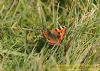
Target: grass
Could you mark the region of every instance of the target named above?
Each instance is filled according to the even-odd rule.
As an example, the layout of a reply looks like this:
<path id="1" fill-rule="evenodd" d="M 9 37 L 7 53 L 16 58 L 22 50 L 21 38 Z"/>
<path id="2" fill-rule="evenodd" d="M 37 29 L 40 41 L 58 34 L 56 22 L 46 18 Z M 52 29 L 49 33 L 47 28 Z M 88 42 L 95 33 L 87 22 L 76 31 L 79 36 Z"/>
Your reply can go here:
<path id="1" fill-rule="evenodd" d="M 48 1 L 42 0 L 0 0 L 0 71 L 100 71 L 100 1 L 98 0 L 46 0 Z M 47 29 L 51 29 L 49 30 L 56 28 L 59 24 L 62 26 L 67 26 L 67 32 L 61 46 L 58 46 L 50 47 L 44 37 L 43 39 L 42 31 L 44 31 Z"/>

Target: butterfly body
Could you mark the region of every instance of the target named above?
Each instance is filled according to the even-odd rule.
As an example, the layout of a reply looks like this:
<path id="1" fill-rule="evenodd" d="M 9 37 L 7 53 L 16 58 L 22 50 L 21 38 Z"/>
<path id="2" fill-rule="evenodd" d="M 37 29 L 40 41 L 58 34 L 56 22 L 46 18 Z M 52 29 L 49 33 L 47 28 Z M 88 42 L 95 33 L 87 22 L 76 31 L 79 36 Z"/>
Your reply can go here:
<path id="1" fill-rule="evenodd" d="M 50 31 L 49 30 L 44 32 L 43 33 L 44 36 L 47 40 L 50 45 L 60 45 L 65 35 L 66 31 L 66 27 L 61 27 L 61 26 L 58 28 L 54 29 Z"/>

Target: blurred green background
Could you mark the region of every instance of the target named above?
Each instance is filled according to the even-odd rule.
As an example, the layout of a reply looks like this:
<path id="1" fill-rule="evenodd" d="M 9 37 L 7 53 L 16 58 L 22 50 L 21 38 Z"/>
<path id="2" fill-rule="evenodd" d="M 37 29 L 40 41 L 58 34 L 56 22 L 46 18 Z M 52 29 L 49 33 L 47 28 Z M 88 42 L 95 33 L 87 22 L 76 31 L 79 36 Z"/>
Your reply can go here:
<path id="1" fill-rule="evenodd" d="M 100 0 L 0 0 L 0 71 L 100 71 Z M 41 33 L 47 29 L 51 30 L 57 28 L 59 24 L 62 26 L 67 26 L 67 32 L 63 41 L 61 44 L 61 46 L 57 46 L 51 47 Z"/>

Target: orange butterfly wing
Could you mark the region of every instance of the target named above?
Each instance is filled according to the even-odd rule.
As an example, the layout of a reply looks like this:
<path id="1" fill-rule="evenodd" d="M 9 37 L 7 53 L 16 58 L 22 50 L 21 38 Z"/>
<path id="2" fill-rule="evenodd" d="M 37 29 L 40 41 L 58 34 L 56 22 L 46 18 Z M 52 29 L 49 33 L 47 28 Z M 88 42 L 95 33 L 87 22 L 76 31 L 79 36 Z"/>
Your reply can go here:
<path id="1" fill-rule="evenodd" d="M 59 45 L 60 45 L 65 35 L 66 31 L 66 27 L 59 27 L 61 28 L 54 29 L 50 31 L 50 33 L 46 31 L 47 32 L 43 32 L 44 37 L 46 38 L 50 45 L 56 45 L 54 44 Z"/>
<path id="2" fill-rule="evenodd" d="M 50 45 L 52 45 L 56 44 L 56 41 L 58 40 L 53 39 L 53 37 L 49 35 L 50 34 L 46 31 L 47 32 L 43 32 L 44 37 L 46 38 Z"/>
<path id="3" fill-rule="evenodd" d="M 58 28 L 54 30 L 50 31 L 56 35 L 60 36 L 59 40 L 60 38 L 62 41 L 64 37 L 66 32 L 66 27 L 62 27 Z"/>

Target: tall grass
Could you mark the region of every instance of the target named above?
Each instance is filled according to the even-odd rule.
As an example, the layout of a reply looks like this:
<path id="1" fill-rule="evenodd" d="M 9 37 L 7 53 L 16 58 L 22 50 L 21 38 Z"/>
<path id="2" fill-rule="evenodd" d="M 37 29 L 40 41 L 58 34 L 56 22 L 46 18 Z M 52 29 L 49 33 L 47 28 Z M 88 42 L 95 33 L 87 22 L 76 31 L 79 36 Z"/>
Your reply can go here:
<path id="1" fill-rule="evenodd" d="M 100 69 L 100 1 L 98 0 L 45 0 L 0 0 L 0 71 L 99 71 Z M 47 29 L 51 29 L 49 30 L 56 28 L 59 24 L 62 26 L 67 26 L 67 32 L 62 43 L 61 42 L 61 46 L 55 46 L 53 47 L 49 46 L 48 42 L 43 38 L 42 31 L 44 31 Z"/>

